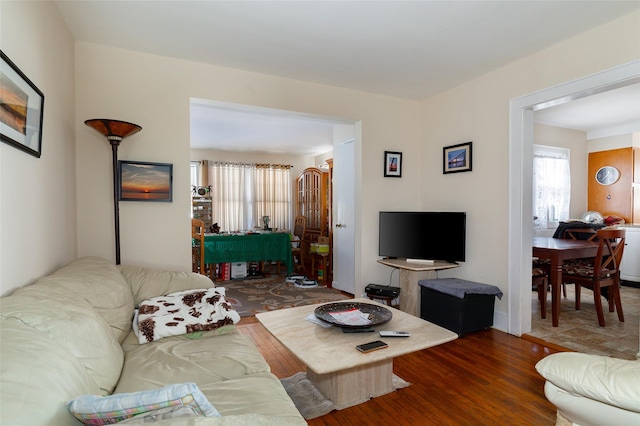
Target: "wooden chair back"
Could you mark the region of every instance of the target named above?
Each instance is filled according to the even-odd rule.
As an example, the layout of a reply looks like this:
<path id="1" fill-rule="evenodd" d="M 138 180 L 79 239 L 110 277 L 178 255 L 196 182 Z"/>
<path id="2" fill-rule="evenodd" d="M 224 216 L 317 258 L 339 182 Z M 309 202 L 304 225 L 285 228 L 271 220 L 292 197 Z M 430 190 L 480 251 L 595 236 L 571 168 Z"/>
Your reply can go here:
<path id="1" fill-rule="evenodd" d="M 295 217 L 294 224 L 293 235 L 299 238 L 299 242 L 298 247 L 292 249 L 292 254 L 294 261 L 294 269 L 298 272 L 306 273 L 305 260 L 305 254 L 308 249 L 304 240 L 304 236 L 306 229 L 306 217 L 301 215 Z"/>
<path id="2" fill-rule="evenodd" d="M 602 229 L 597 232 L 599 243 L 598 249 L 594 263 L 594 276 L 598 277 L 606 270 L 610 276 L 615 275 L 619 281 L 619 269 L 625 245 L 626 231 L 623 229 Z"/>
<path id="3" fill-rule="evenodd" d="M 294 222 L 293 235 L 297 236 L 302 241 L 304 237 L 304 235 L 306 228 L 306 217 L 301 215 L 297 216 L 296 215 Z"/>
<path id="4" fill-rule="evenodd" d="M 191 219 L 192 247 L 192 271 L 201 274 L 206 275 L 204 256 L 204 239 L 205 227 L 203 221 L 196 219 Z"/>
<path id="5" fill-rule="evenodd" d="M 598 235 L 597 231 L 592 228 L 569 228 L 564 231 L 563 235 L 563 239 L 583 240 L 592 241 L 597 239 Z"/>

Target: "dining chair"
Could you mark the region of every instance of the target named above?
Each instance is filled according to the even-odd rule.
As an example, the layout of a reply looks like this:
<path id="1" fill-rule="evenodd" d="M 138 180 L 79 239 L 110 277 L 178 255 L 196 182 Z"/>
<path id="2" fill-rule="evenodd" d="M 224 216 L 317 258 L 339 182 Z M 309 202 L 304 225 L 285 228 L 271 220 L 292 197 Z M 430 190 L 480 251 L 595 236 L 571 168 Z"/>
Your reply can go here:
<path id="1" fill-rule="evenodd" d="M 532 289 L 537 291 L 540 304 L 541 319 L 546 319 L 546 302 L 549 283 L 549 264 L 541 263 L 539 259 L 533 257 L 532 266 Z"/>
<path id="2" fill-rule="evenodd" d="M 580 310 L 581 287 L 592 289 L 594 296 L 594 300 L 599 326 L 604 327 L 605 322 L 602 304 L 602 290 L 608 287 L 609 312 L 617 311 L 619 322 L 624 322 L 624 316 L 622 308 L 620 292 L 620 272 L 619 268 L 625 245 L 625 229 L 602 229 L 597 231 L 598 246 L 595 258 L 578 259 L 566 262 L 563 266 L 563 283 L 573 283 L 575 287 L 575 309 Z"/>
<path id="3" fill-rule="evenodd" d="M 305 260 L 305 251 L 303 248 L 304 240 L 304 236 L 306 229 L 306 217 L 301 215 L 295 217 L 294 224 L 293 235 L 299 238 L 299 243 L 297 247 L 292 247 L 292 254 L 294 262 L 294 270 L 297 272 L 301 272 L 306 275 Z"/>
<path id="4" fill-rule="evenodd" d="M 592 241 L 597 239 L 597 230 L 592 228 L 586 227 L 584 228 L 568 228 L 563 231 L 562 236 L 563 239 L 581 240 Z M 566 298 L 567 296 L 566 283 L 563 282 L 562 285 L 563 296 Z"/>
<path id="5" fill-rule="evenodd" d="M 203 275 L 207 275 L 204 259 L 204 238 L 205 226 L 203 221 L 196 219 L 191 219 L 192 247 L 192 271 Z"/>

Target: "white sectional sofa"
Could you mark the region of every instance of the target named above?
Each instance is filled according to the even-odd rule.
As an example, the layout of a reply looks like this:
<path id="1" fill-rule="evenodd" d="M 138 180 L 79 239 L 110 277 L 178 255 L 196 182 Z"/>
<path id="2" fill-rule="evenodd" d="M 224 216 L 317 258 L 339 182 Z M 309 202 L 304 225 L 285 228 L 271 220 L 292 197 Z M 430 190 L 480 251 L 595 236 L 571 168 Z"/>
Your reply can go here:
<path id="1" fill-rule="evenodd" d="M 67 403 L 75 398 L 86 395 L 106 396 L 147 391 L 178 383 L 194 383 L 222 417 L 190 417 L 160 421 L 156 424 L 196 424 L 211 425 L 256 424 L 267 425 L 306 424 L 278 379 L 270 372 L 270 368 L 250 339 L 236 330 L 233 324 L 211 330 L 164 338 L 140 345 L 132 330 L 132 320 L 135 306 L 152 297 L 184 290 L 214 287 L 207 277 L 191 273 L 168 272 L 131 266 L 116 266 L 100 258 L 88 257 L 79 259 L 0 300 L 0 425 L 77 425 L 81 422 L 70 414 Z"/>
<path id="2" fill-rule="evenodd" d="M 626 360 L 584 353 L 565 352 L 549 355 L 536 363 L 536 369 L 546 380 L 544 389 L 547 399 L 557 407 L 557 426 L 579 425 L 584 426 L 640 426 L 640 359 Z"/>

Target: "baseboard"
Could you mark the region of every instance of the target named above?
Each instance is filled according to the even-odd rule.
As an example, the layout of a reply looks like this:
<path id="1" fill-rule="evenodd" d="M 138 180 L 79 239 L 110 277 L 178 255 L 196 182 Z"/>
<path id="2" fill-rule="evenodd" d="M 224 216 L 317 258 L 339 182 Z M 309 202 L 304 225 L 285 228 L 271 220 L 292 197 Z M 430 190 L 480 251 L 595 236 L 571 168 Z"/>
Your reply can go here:
<path id="1" fill-rule="evenodd" d="M 521 335 L 521 339 L 529 341 L 541 345 L 558 352 L 575 352 L 574 350 L 552 343 L 526 333 Z"/>
<path id="2" fill-rule="evenodd" d="M 503 332 L 508 333 L 508 318 L 506 313 L 504 312 L 498 311 L 494 311 L 493 323 L 492 327 L 498 330 Z"/>

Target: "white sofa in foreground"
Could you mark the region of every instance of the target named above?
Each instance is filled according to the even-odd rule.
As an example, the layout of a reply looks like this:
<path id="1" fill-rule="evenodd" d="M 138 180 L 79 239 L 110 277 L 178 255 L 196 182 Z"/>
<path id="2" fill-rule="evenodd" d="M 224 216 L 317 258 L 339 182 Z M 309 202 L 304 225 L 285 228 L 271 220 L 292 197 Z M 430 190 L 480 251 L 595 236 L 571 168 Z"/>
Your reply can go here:
<path id="1" fill-rule="evenodd" d="M 640 360 L 626 360 L 582 353 L 565 352 L 549 355 L 536 363 L 536 369 L 546 380 L 544 389 L 547 399 L 557 407 L 557 426 L 573 425 L 588 426 L 640 426 Z"/>
<path id="2" fill-rule="evenodd" d="M 272 425 L 306 424 L 280 382 L 270 371 L 269 366 L 249 338 L 236 330 L 234 325 L 226 325 L 212 330 L 162 338 L 142 345 L 132 331 L 133 310 L 143 301 L 153 297 L 190 289 L 206 289 L 214 286 L 208 278 L 193 273 L 167 272 L 131 266 L 116 266 L 100 258 L 89 257 L 79 259 L 0 300 L 0 425 L 78 425 L 82 423 L 69 413 L 67 402 L 85 395 L 118 395 L 153 390 L 169 385 L 193 382 L 222 417 L 189 417 L 160 420 L 157 424 L 174 425 L 226 425 L 249 424 Z"/>

